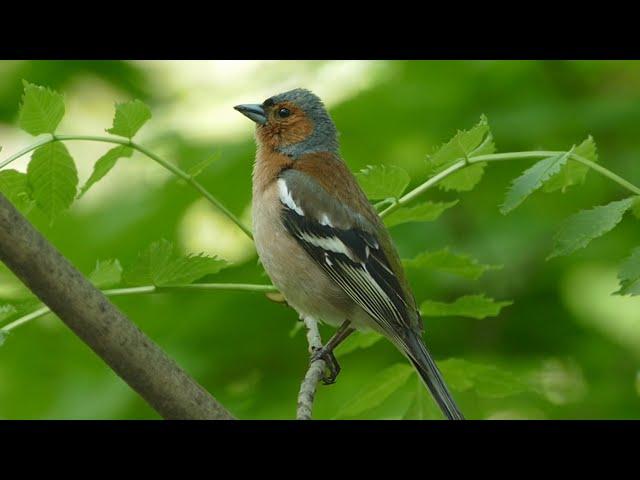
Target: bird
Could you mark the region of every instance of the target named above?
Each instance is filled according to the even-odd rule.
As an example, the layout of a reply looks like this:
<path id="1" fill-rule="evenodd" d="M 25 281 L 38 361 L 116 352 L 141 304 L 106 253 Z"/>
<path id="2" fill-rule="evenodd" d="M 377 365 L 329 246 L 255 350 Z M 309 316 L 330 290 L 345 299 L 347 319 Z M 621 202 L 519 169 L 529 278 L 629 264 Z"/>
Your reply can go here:
<path id="1" fill-rule="evenodd" d="M 424 326 L 391 236 L 340 154 L 337 128 L 321 99 L 309 90 L 297 88 L 268 98 L 260 104 L 238 104 L 233 108 L 255 123 L 256 153 L 252 176 L 252 216 L 254 241 L 260 261 L 274 285 L 302 318 L 310 318 L 337 328 L 335 334 L 323 347 L 312 354 L 312 359 L 324 359 L 328 371 L 322 381 L 327 384 L 334 383 L 340 369 L 333 350 L 354 331 L 374 331 L 386 337 L 412 364 L 446 418 L 452 420 L 464 419 L 423 339 Z"/>

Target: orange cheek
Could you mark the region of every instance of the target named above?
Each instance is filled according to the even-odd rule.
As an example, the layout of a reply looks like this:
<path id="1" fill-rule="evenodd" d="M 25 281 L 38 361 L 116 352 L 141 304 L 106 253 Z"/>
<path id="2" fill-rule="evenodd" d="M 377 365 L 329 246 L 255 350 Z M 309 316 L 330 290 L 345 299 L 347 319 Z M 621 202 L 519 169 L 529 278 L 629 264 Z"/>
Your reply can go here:
<path id="1" fill-rule="evenodd" d="M 297 143 L 304 140 L 309 137 L 313 130 L 313 124 L 306 118 L 299 118 L 293 120 L 281 133 L 283 144 L 288 144 Z"/>

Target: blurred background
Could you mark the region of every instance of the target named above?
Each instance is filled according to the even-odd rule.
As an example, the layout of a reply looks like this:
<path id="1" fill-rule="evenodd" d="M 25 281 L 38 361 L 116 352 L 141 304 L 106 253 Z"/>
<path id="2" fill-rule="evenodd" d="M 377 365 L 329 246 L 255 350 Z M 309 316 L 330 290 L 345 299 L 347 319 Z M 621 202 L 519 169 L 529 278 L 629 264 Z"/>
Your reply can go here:
<path id="1" fill-rule="evenodd" d="M 564 150 L 593 134 L 602 164 L 634 183 L 640 184 L 640 62 L 490 61 L 0 61 L 0 160 L 34 142 L 15 126 L 23 79 L 64 92 L 67 112 L 58 133 L 101 135 L 111 124 L 114 102 L 139 98 L 150 105 L 154 116 L 136 137 L 139 142 L 186 168 L 215 154 L 216 160 L 198 179 L 228 207 L 248 222 L 250 218 L 251 172 L 255 149 L 252 124 L 231 108 L 238 103 L 254 103 L 291 88 L 308 87 L 324 99 L 340 131 L 342 155 L 354 172 L 369 164 L 397 164 L 410 172 L 413 187 L 427 178 L 425 157 L 458 130 L 472 127 L 483 113 L 489 118 L 498 152 L 541 149 Z M 627 196 L 619 186 L 590 171 L 585 185 L 552 194 L 537 193 L 507 217 L 497 211 L 509 182 L 532 164 L 522 160 L 489 165 L 481 184 L 467 193 L 429 191 L 428 199 L 461 201 L 436 222 L 404 224 L 391 230 L 403 259 L 448 245 L 454 252 L 471 254 L 483 263 L 505 265 L 473 281 L 427 271 L 408 272 L 416 298 L 448 301 L 463 294 L 485 292 L 493 298 L 515 301 L 497 317 L 480 320 L 451 317 L 426 319 L 426 339 L 438 361 L 453 358 L 493 365 L 515 375 L 533 388 L 496 398 L 471 389 L 454 393 L 468 418 L 619 419 L 640 417 L 640 298 L 610 296 L 617 288 L 616 272 L 620 263 L 639 242 L 638 222 L 628 217 L 614 231 L 572 255 L 546 261 L 559 223 L 574 212 Z M 294 312 L 256 293 L 202 292 L 114 298 L 115 303 L 236 416 L 245 419 L 293 419 L 297 392 L 309 360 L 303 333 L 291 333 L 298 322 Z M 52 225 L 36 214 L 29 218 L 82 271 L 89 274 L 98 259 L 118 258 L 124 266 L 131 264 L 140 250 L 161 237 L 173 241 L 181 252 L 215 254 L 235 264 L 207 281 L 267 283 L 253 246 L 232 223 L 154 162 L 138 154 L 120 161 L 112 172 Z M 0 349 L 0 419 L 121 419 L 154 418 L 158 416 L 55 317 L 50 315 L 15 330 Z M 315 418 L 331 418 L 384 368 L 404 360 L 389 343 L 383 342 L 341 357 L 342 372 L 336 385 L 318 388 Z M 410 381 L 377 407 L 354 418 L 404 418 L 417 385 Z M 77 142 L 66 144 L 77 163 L 81 185 L 109 145 Z M 4 265 L 0 269 L 0 299 L 10 302 L 20 290 Z M 11 167 L 25 171 L 27 156 Z"/>

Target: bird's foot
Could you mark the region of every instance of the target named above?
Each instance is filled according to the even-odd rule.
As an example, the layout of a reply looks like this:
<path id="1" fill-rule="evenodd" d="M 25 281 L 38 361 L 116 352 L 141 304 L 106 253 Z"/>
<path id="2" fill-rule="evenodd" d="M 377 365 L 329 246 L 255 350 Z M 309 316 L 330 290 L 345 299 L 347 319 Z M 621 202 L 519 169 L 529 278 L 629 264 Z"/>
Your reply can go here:
<path id="1" fill-rule="evenodd" d="M 311 355 L 311 362 L 319 360 L 323 360 L 329 373 L 323 375 L 322 380 L 323 384 L 328 385 L 335 383 L 337 377 L 340 372 L 341 368 L 331 348 L 324 347 L 315 349 Z"/>

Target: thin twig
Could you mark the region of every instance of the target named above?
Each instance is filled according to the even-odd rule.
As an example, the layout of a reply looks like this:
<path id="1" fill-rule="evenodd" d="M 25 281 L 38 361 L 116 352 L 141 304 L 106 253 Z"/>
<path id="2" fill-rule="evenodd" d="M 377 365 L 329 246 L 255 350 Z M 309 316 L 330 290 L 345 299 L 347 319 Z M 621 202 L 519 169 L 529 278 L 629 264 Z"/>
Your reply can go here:
<path id="1" fill-rule="evenodd" d="M 299 391 L 298 397 L 296 418 L 299 420 L 311 420 L 313 404 L 317 386 L 323 375 L 326 365 L 325 361 L 320 358 L 313 359 L 313 356 Z M 322 340 L 319 331 L 317 321 L 310 317 L 301 317 L 307 329 L 307 339 L 309 347 L 309 353 L 312 354 L 317 350 L 322 348 Z"/>

